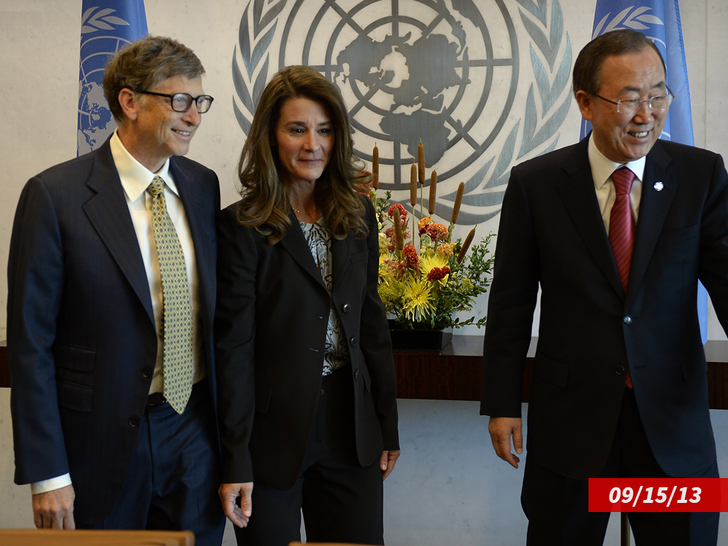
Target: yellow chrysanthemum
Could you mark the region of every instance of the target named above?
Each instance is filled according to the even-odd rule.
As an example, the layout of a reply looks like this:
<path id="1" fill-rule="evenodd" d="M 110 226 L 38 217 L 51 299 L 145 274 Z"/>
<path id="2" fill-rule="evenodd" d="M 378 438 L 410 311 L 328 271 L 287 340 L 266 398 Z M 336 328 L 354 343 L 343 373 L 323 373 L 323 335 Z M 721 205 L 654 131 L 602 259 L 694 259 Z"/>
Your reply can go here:
<path id="1" fill-rule="evenodd" d="M 399 284 L 398 283 L 384 282 L 379 286 L 378 291 L 379 295 L 384 305 L 395 303 L 401 296 Z"/>
<path id="2" fill-rule="evenodd" d="M 448 265 L 449 261 L 446 256 L 439 254 L 429 254 L 420 258 L 419 267 L 423 277 L 426 278 L 434 267 L 442 268 Z M 442 279 L 442 282 L 447 282 L 447 276 Z"/>
<path id="3" fill-rule="evenodd" d="M 425 282 L 420 281 L 419 279 L 411 278 L 408 282 L 404 283 L 403 290 L 403 305 L 406 317 L 410 320 L 415 321 L 420 321 L 428 315 L 435 311 L 435 307 L 430 300 L 430 289 Z"/>
<path id="4" fill-rule="evenodd" d="M 388 249 L 390 242 L 386 235 L 384 233 L 380 232 L 378 234 L 379 253 L 388 253 Z"/>
<path id="5" fill-rule="evenodd" d="M 390 267 L 391 257 L 387 254 L 379 254 L 379 264 L 378 271 L 379 283 L 386 282 L 390 280 L 393 276 Z"/>

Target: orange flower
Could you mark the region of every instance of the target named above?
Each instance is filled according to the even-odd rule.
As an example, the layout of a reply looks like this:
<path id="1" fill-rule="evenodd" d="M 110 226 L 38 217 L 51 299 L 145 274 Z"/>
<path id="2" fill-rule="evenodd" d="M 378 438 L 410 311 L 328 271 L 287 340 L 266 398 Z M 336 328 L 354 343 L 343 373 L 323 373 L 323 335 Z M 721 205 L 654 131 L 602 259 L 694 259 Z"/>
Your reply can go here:
<path id="1" fill-rule="evenodd" d="M 438 223 L 432 223 L 427 226 L 426 231 L 433 241 L 443 241 L 447 240 L 449 234 L 448 229 L 445 225 Z"/>
<path id="2" fill-rule="evenodd" d="M 401 204 L 397 203 L 391 206 L 388 210 L 388 214 L 390 218 L 394 218 L 394 210 L 398 208 L 400 215 L 400 220 L 403 227 L 406 227 L 408 212 Z"/>
<path id="3" fill-rule="evenodd" d="M 404 262 L 406 267 L 417 270 L 419 262 L 419 257 L 414 246 L 410 245 L 406 245 L 402 250 L 402 252 L 405 258 Z"/>

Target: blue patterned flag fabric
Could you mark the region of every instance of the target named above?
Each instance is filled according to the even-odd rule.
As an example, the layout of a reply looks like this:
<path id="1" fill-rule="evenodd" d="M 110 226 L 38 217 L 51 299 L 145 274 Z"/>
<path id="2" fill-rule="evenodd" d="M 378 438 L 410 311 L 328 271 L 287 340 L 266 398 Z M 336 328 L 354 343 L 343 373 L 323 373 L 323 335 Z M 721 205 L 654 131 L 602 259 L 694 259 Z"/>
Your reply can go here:
<path id="1" fill-rule="evenodd" d="M 102 82 L 105 65 L 111 56 L 126 45 L 148 34 L 144 0 L 83 0 L 81 30 L 80 53 L 79 91 L 77 141 L 77 155 L 83 155 L 101 145 L 112 133 L 116 126 L 103 92 Z"/>
<path id="2" fill-rule="evenodd" d="M 592 39 L 609 31 L 626 28 L 641 32 L 651 39 L 661 52 L 667 68 L 667 84 L 674 95 L 674 99 L 670 107 L 666 123 L 660 138 L 690 145 L 694 145 L 694 138 L 688 77 L 678 0 L 597 0 L 595 11 Z M 707 329 L 708 299 L 706 290 L 700 284 L 698 296 L 698 312 L 703 343 L 707 342 Z M 580 139 L 585 137 L 591 129 L 591 124 L 583 119 L 581 123 Z"/>

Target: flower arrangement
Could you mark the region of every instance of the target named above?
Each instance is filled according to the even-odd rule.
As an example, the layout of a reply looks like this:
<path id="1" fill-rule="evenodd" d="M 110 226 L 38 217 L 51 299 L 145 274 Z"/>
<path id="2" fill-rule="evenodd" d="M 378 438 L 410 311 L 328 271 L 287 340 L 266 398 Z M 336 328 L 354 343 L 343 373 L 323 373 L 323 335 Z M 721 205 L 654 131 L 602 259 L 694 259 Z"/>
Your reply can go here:
<path id="1" fill-rule="evenodd" d="M 458 217 L 464 189 L 463 182 L 459 186 L 449 226 L 437 222 L 433 219 L 436 197 L 436 171 L 432 173 L 427 217 L 423 215 L 424 151 L 420 142 L 418 157 L 418 170 L 412 165 L 410 184 L 411 225 L 409 218 L 410 214 L 401 203 L 390 204 L 391 192 L 386 191 L 384 197 L 378 197 L 378 151 L 375 145 L 373 156 L 372 179 L 368 193 L 377 213 L 379 224 L 379 280 L 378 291 L 389 317 L 395 319 L 395 327 L 403 329 L 432 329 L 457 328 L 468 325 L 485 326 L 486 318 L 471 317 L 463 321 L 453 315 L 459 311 L 471 311 L 477 296 L 487 291 L 494 258 L 488 248 L 493 235 L 490 234 L 479 243 L 472 245 L 475 228 L 470 231 L 463 243 L 459 238 L 452 243 L 452 233 Z M 417 188 L 420 192 L 420 208 L 419 221 L 416 217 Z"/>

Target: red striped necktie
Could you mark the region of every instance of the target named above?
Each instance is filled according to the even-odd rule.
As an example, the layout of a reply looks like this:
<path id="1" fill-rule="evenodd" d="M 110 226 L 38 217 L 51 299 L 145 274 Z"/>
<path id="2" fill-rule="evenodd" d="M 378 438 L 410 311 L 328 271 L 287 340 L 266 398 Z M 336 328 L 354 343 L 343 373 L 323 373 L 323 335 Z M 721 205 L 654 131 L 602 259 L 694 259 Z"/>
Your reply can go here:
<path id="1" fill-rule="evenodd" d="M 611 210 L 610 217 L 609 239 L 623 288 L 626 294 L 631 262 L 634 239 L 634 222 L 630 199 L 630 194 L 635 175 L 628 167 L 621 167 L 612 173 L 612 178 L 616 191 L 616 198 Z"/>
<path id="2" fill-rule="evenodd" d="M 625 166 L 613 171 L 612 178 L 616 191 L 616 197 L 610 213 L 609 241 L 611 246 L 623 289 L 626 295 L 634 241 L 634 230 L 635 224 L 631 206 L 630 195 L 635 174 Z M 625 379 L 625 384 L 628 388 L 632 388 L 631 374 L 627 371 Z"/>

